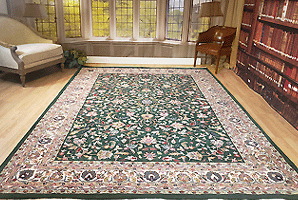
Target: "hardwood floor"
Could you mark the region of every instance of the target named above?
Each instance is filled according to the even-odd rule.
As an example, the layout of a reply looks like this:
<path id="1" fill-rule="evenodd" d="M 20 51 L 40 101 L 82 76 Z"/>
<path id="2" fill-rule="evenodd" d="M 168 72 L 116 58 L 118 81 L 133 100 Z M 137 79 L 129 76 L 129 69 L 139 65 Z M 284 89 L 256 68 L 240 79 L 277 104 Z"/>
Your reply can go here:
<path id="1" fill-rule="evenodd" d="M 76 71 L 76 69 L 66 69 L 62 73 L 59 68 L 53 67 L 26 75 L 27 81 L 25 89 L 21 85 L 18 75 L 0 73 L 0 160 L 1 164 L 12 150 L 31 127 Z M 258 123 L 271 138 L 294 163 L 298 167 L 298 132 L 265 102 L 260 95 L 252 91 L 249 87 L 245 85 L 241 79 L 230 70 L 222 68 L 216 76 L 223 84 L 234 96 Z M 212 72 L 215 67 L 209 67 Z M 106 64 L 103 66 L 111 66 L 111 64 Z"/>

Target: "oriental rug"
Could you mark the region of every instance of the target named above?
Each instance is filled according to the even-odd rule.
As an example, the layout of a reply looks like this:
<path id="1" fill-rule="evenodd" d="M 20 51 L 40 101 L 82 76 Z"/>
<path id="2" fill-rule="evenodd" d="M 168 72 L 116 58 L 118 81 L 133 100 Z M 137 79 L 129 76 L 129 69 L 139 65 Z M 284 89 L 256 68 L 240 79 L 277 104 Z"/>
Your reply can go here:
<path id="1" fill-rule="evenodd" d="M 30 130 L 0 167 L 0 198 L 178 198 L 298 198 L 298 169 L 271 140 L 235 99 L 207 69 L 168 69 L 119 67 L 115 68 L 86 68 L 79 70 L 37 121 Z"/>

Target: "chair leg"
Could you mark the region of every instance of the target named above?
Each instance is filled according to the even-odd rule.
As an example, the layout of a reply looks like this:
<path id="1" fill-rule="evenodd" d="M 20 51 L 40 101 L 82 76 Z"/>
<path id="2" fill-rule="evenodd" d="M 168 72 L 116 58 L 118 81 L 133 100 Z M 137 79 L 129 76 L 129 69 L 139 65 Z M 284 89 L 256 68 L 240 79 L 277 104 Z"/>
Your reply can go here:
<path id="1" fill-rule="evenodd" d="M 215 70 L 215 74 L 217 74 L 218 70 L 219 63 L 220 59 L 220 55 L 217 55 L 216 66 Z"/>
<path id="2" fill-rule="evenodd" d="M 230 65 L 230 55 L 227 55 L 226 58 L 226 63 L 227 61 Z"/>
<path id="3" fill-rule="evenodd" d="M 198 51 L 195 51 L 194 63 L 194 67 L 196 67 L 196 65 L 197 55 Z"/>
<path id="4" fill-rule="evenodd" d="M 25 75 L 20 75 L 20 78 L 22 86 L 25 87 Z"/>

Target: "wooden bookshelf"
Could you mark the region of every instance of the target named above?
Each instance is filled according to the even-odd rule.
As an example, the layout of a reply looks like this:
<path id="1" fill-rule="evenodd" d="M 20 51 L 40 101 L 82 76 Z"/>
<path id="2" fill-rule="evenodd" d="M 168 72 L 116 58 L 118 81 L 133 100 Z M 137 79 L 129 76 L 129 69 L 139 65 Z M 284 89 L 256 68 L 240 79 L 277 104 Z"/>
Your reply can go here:
<path id="1" fill-rule="evenodd" d="M 235 71 L 251 88 L 262 95 L 265 100 L 298 130 L 298 39 L 298 0 L 245 0 L 245 4 L 243 10 L 243 15 L 240 33 L 237 60 Z"/>

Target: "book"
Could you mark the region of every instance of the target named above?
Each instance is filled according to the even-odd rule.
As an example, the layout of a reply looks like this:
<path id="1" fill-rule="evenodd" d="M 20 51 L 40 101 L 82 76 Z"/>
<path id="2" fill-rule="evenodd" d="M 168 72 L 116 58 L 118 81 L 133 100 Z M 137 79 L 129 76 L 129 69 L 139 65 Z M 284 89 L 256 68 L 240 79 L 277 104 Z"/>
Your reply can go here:
<path id="1" fill-rule="evenodd" d="M 291 55 L 292 50 L 294 41 L 295 34 L 293 32 L 289 32 L 287 40 L 287 42 L 284 53 L 288 55 Z"/>
<path id="2" fill-rule="evenodd" d="M 274 1 L 270 3 L 272 4 L 270 8 L 271 10 L 269 14 L 271 16 L 274 18 L 276 17 L 278 9 L 279 3 L 279 1 L 277 0 Z"/>
<path id="3" fill-rule="evenodd" d="M 249 32 L 247 32 L 241 29 L 240 31 L 239 42 L 240 44 L 246 47 L 247 47 L 247 44 L 249 36 Z"/>
<path id="4" fill-rule="evenodd" d="M 287 10 L 289 2 L 289 0 L 285 0 L 284 3 L 283 7 L 281 20 L 284 20 L 286 17 Z"/>
<path id="5" fill-rule="evenodd" d="M 291 92 L 291 85 L 289 81 L 285 78 L 285 80 L 283 90 L 288 94 L 292 93 Z M 289 66 L 286 65 L 285 68 L 286 69 L 285 74 L 289 76 L 291 76 L 293 68 Z"/>
<path id="6" fill-rule="evenodd" d="M 255 35 L 254 39 L 258 42 L 260 42 L 262 37 L 263 27 L 263 23 L 258 21 L 256 26 Z"/>
<path id="7" fill-rule="evenodd" d="M 298 56 L 298 33 L 294 33 L 291 35 L 295 35 L 292 37 L 294 38 L 293 41 L 294 39 L 292 46 L 292 48 L 290 54 L 292 56 L 295 58 L 297 58 Z"/>
<path id="8" fill-rule="evenodd" d="M 261 41 L 260 42 L 264 44 L 266 44 L 268 40 L 268 38 L 270 26 L 269 26 L 266 24 L 263 25 L 262 34 Z"/>
<path id="9" fill-rule="evenodd" d="M 273 37 L 273 31 L 276 29 L 273 27 L 269 26 L 269 30 L 267 42 L 265 43 L 264 44 L 268 46 L 271 46 L 272 40 L 272 39 L 276 39 L 274 38 Z"/>
<path id="10" fill-rule="evenodd" d="M 298 24 L 298 1 L 295 1 L 294 4 L 293 8 L 294 6 L 293 10 L 294 10 L 292 17 L 293 21 L 294 24 Z"/>
<path id="11" fill-rule="evenodd" d="M 242 24 L 243 24 L 250 27 L 251 26 L 251 22 L 252 16 L 251 18 L 252 13 L 248 11 L 244 11 L 243 13 Z"/>
<path id="12" fill-rule="evenodd" d="M 281 18 L 282 16 L 284 4 L 285 0 L 281 0 L 279 1 L 278 2 L 278 8 L 277 9 L 275 18 Z"/>
<path id="13" fill-rule="evenodd" d="M 280 48 L 279 48 L 281 52 L 285 52 L 286 46 L 287 46 L 288 36 L 289 32 L 287 31 L 283 31 L 283 32 L 280 43 Z"/>

